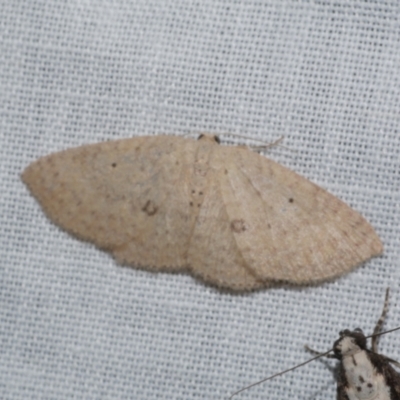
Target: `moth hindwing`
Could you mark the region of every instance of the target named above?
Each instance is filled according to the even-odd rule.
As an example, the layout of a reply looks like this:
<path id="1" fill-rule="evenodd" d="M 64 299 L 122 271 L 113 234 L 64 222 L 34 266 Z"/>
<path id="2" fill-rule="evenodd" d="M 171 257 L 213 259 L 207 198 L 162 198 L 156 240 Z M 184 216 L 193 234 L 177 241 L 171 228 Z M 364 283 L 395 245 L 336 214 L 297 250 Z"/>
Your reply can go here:
<path id="1" fill-rule="evenodd" d="M 371 350 L 367 348 L 367 339 L 360 328 L 353 331 L 347 330 L 340 332 L 340 337 L 334 344 L 334 353 L 333 357 L 338 358 L 340 362 L 337 380 L 337 400 L 362 400 L 366 399 L 383 400 L 400 400 L 400 373 L 393 368 L 391 363 L 400 366 L 397 362 L 377 352 L 378 336 L 373 336 L 380 333 L 383 324 L 388 310 L 388 303 L 389 289 L 386 293 L 385 302 L 381 316 L 376 325 L 372 338 Z"/>

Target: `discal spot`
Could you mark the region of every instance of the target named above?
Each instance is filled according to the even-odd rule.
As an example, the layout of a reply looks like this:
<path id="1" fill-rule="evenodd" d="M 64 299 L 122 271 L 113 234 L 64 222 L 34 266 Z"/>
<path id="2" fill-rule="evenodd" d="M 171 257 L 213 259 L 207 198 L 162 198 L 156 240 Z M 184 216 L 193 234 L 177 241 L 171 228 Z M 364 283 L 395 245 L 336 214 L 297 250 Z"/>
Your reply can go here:
<path id="1" fill-rule="evenodd" d="M 244 220 L 242 219 L 236 219 L 238 220 L 233 220 L 231 223 L 231 230 L 237 233 L 241 233 L 247 230 L 247 228 Z"/>
<path id="2" fill-rule="evenodd" d="M 151 200 L 148 200 L 145 205 L 141 210 L 147 213 L 147 215 L 152 216 L 156 214 L 158 210 L 158 209 L 155 205 Z"/>
<path id="3" fill-rule="evenodd" d="M 202 164 L 196 164 L 194 168 L 195 172 L 195 174 L 201 176 L 201 177 L 205 177 L 206 176 L 208 171 L 208 167 L 206 165 Z"/>

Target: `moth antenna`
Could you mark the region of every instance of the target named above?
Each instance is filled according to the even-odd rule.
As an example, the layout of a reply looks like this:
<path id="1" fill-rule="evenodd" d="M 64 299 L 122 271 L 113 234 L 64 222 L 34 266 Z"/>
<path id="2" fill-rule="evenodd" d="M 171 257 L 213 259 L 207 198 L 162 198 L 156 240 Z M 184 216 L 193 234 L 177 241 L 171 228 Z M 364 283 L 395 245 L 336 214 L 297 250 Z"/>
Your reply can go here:
<path id="1" fill-rule="evenodd" d="M 385 300 L 383 309 L 380 317 L 377 322 L 377 323 L 373 332 L 373 334 L 378 336 L 374 336 L 373 335 L 371 342 L 371 349 L 374 353 L 378 351 L 378 345 L 379 337 L 378 333 L 381 331 L 387 315 L 389 303 L 389 294 L 390 290 L 389 286 L 386 290 Z"/>
<path id="2" fill-rule="evenodd" d="M 261 145 L 248 145 L 247 147 L 253 151 L 257 152 L 260 151 L 268 149 L 273 147 L 278 146 L 287 150 L 292 151 L 296 151 L 288 147 L 281 145 L 281 143 L 284 139 L 284 136 L 282 136 L 270 143 L 266 143 L 263 140 L 250 137 L 244 135 L 236 134 L 228 132 L 222 132 L 214 135 L 217 137 L 224 135 L 236 137 L 244 139 L 248 139 L 254 141 L 264 143 Z M 182 136 L 187 136 L 193 134 L 193 132 L 189 133 L 187 133 Z M 203 133 L 199 133 L 200 136 Z"/>
<path id="3" fill-rule="evenodd" d="M 228 400 L 230 400 L 235 396 L 240 393 L 253 387 L 273 379 L 277 377 L 285 374 L 303 366 L 317 359 L 328 355 L 334 349 L 330 349 L 330 350 L 324 353 L 319 353 L 319 355 L 308 360 L 295 366 L 280 372 L 249 385 L 235 392 L 230 396 Z"/>
<path id="4" fill-rule="evenodd" d="M 242 139 L 246 139 L 258 142 L 263 143 L 262 147 L 266 146 L 269 147 L 273 145 L 276 141 L 271 144 L 265 144 L 265 140 L 258 139 L 243 135 L 231 133 L 232 132 L 222 132 L 218 133 L 208 132 L 207 133 L 207 134 L 217 136 L 217 137 L 222 136 L 230 136 L 237 137 Z M 184 137 L 196 135 L 199 136 L 204 134 L 207 132 L 202 131 L 195 132 L 191 131 L 190 132 L 184 133 L 181 135 Z M 281 138 L 277 139 L 281 141 Z"/>
<path id="5" fill-rule="evenodd" d="M 307 345 L 304 346 L 306 350 L 312 354 L 317 355 L 321 355 L 321 356 L 327 353 L 322 353 L 315 350 L 311 348 Z M 327 358 L 336 358 L 335 356 L 331 354 L 327 354 L 326 357 Z"/>
<path id="6" fill-rule="evenodd" d="M 248 146 L 251 150 L 256 151 L 260 151 L 268 149 L 273 147 L 278 146 L 290 151 L 296 151 L 280 144 L 284 139 L 284 136 L 282 136 L 280 137 L 274 141 L 268 144 L 261 145 L 255 146 Z"/>
<path id="7" fill-rule="evenodd" d="M 304 345 L 304 348 L 309 352 L 312 354 L 316 355 L 320 355 L 321 353 L 311 348 L 307 345 Z"/>
<path id="8" fill-rule="evenodd" d="M 248 145 L 247 147 L 254 151 L 259 151 L 278 146 L 290 151 L 296 151 L 292 149 L 285 146 L 282 146 L 280 143 L 284 140 L 284 136 L 282 136 L 270 143 L 267 143 L 263 140 L 250 137 L 244 135 L 236 134 L 228 132 L 222 132 L 217 134 L 209 133 L 207 134 L 214 135 L 218 138 L 218 137 L 223 135 L 237 137 L 243 139 L 247 139 L 258 142 L 263 143 L 262 145 Z M 195 134 L 193 132 L 183 133 L 183 137 Z M 197 134 L 200 136 L 205 133 L 203 132 Z"/>
<path id="9" fill-rule="evenodd" d="M 277 141 L 279 141 L 283 140 L 283 136 L 277 140 L 269 144 L 266 144 L 264 140 L 260 139 L 253 138 L 248 136 L 238 134 L 227 132 L 221 132 L 223 133 L 219 133 L 218 136 L 223 135 L 237 137 L 243 139 L 247 139 L 258 142 L 263 143 L 263 144 L 261 147 L 267 146 L 268 147 L 274 146 Z M 248 147 L 253 147 L 251 146 L 250 146 Z"/>
<path id="10" fill-rule="evenodd" d="M 372 334 L 368 336 L 366 336 L 366 339 L 371 338 L 378 336 L 381 336 L 385 334 L 394 332 L 395 331 L 400 330 L 400 326 L 395 328 L 394 328 L 386 331 L 374 334 Z"/>

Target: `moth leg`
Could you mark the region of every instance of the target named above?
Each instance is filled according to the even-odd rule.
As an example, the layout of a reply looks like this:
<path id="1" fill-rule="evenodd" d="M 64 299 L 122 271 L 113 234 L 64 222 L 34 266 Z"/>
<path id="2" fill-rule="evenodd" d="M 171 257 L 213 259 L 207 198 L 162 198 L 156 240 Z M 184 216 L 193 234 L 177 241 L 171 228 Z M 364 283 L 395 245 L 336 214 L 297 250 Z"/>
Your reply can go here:
<path id="1" fill-rule="evenodd" d="M 386 291 L 384 306 L 382 312 L 382 313 L 377 323 L 373 332 L 373 335 L 380 333 L 381 331 L 387 315 L 389 302 L 389 294 L 390 288 L 387 288 Z M 377 353 L 378 342 L 379 340 L 379 336 L 373 336 L 371 340 L 371 350 L 375 353 Z"/>
<path id="2" fill-rule="evenodd" d="M 319 352 L 311 348 L 307 345 L 304 346 L 306 350 L 310 352 L 310 353 L 315 355 L 318 356 L 324 354 L 324 353 Z M 329 354 L 324 357 L 328 358 L 336 358 L 333 354 Z"/>

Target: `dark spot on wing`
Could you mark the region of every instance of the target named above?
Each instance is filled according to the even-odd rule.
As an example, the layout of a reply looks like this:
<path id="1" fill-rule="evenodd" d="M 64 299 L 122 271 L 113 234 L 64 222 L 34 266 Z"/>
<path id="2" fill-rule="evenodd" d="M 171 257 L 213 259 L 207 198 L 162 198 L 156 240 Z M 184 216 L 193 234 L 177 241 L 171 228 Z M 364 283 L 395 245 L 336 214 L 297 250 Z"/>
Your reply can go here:
<path id="1" fill-rule="evenodd" d="M 148 216 L 152 216 L 156 214 L 158 210 L 157 206 L 150 200 L 148 200 L 145 205 L 142 209 L 143 212 L 147 213 Z"/>
<path id="2" fill-rule="evenodd" d="M 199 176 L 204 177 L 206 176 L 209 170 L 209 166 L 204 164 L 195 164 L 194 167 L 194 173 Z"/>
<path id="3" fill-rule="evenodd" d="M 117 165 L 115 162 L 111 164 L 111 165 L 114 169 Z"/>
<path id="4" fill-rule="evenodd" d="M 293 203 L 294 201 L 294 199 L 293 198 L 289 198 L 288 202 L 289 200 L 289 203 Z"/>
<path id="5" fill-rule="evenodd" d="M 244 220 L 242 219 L 236 219 L 231 222 L 231 230 L 236 233 L 241 233 L 247 230 L 247 227 Z"/>

